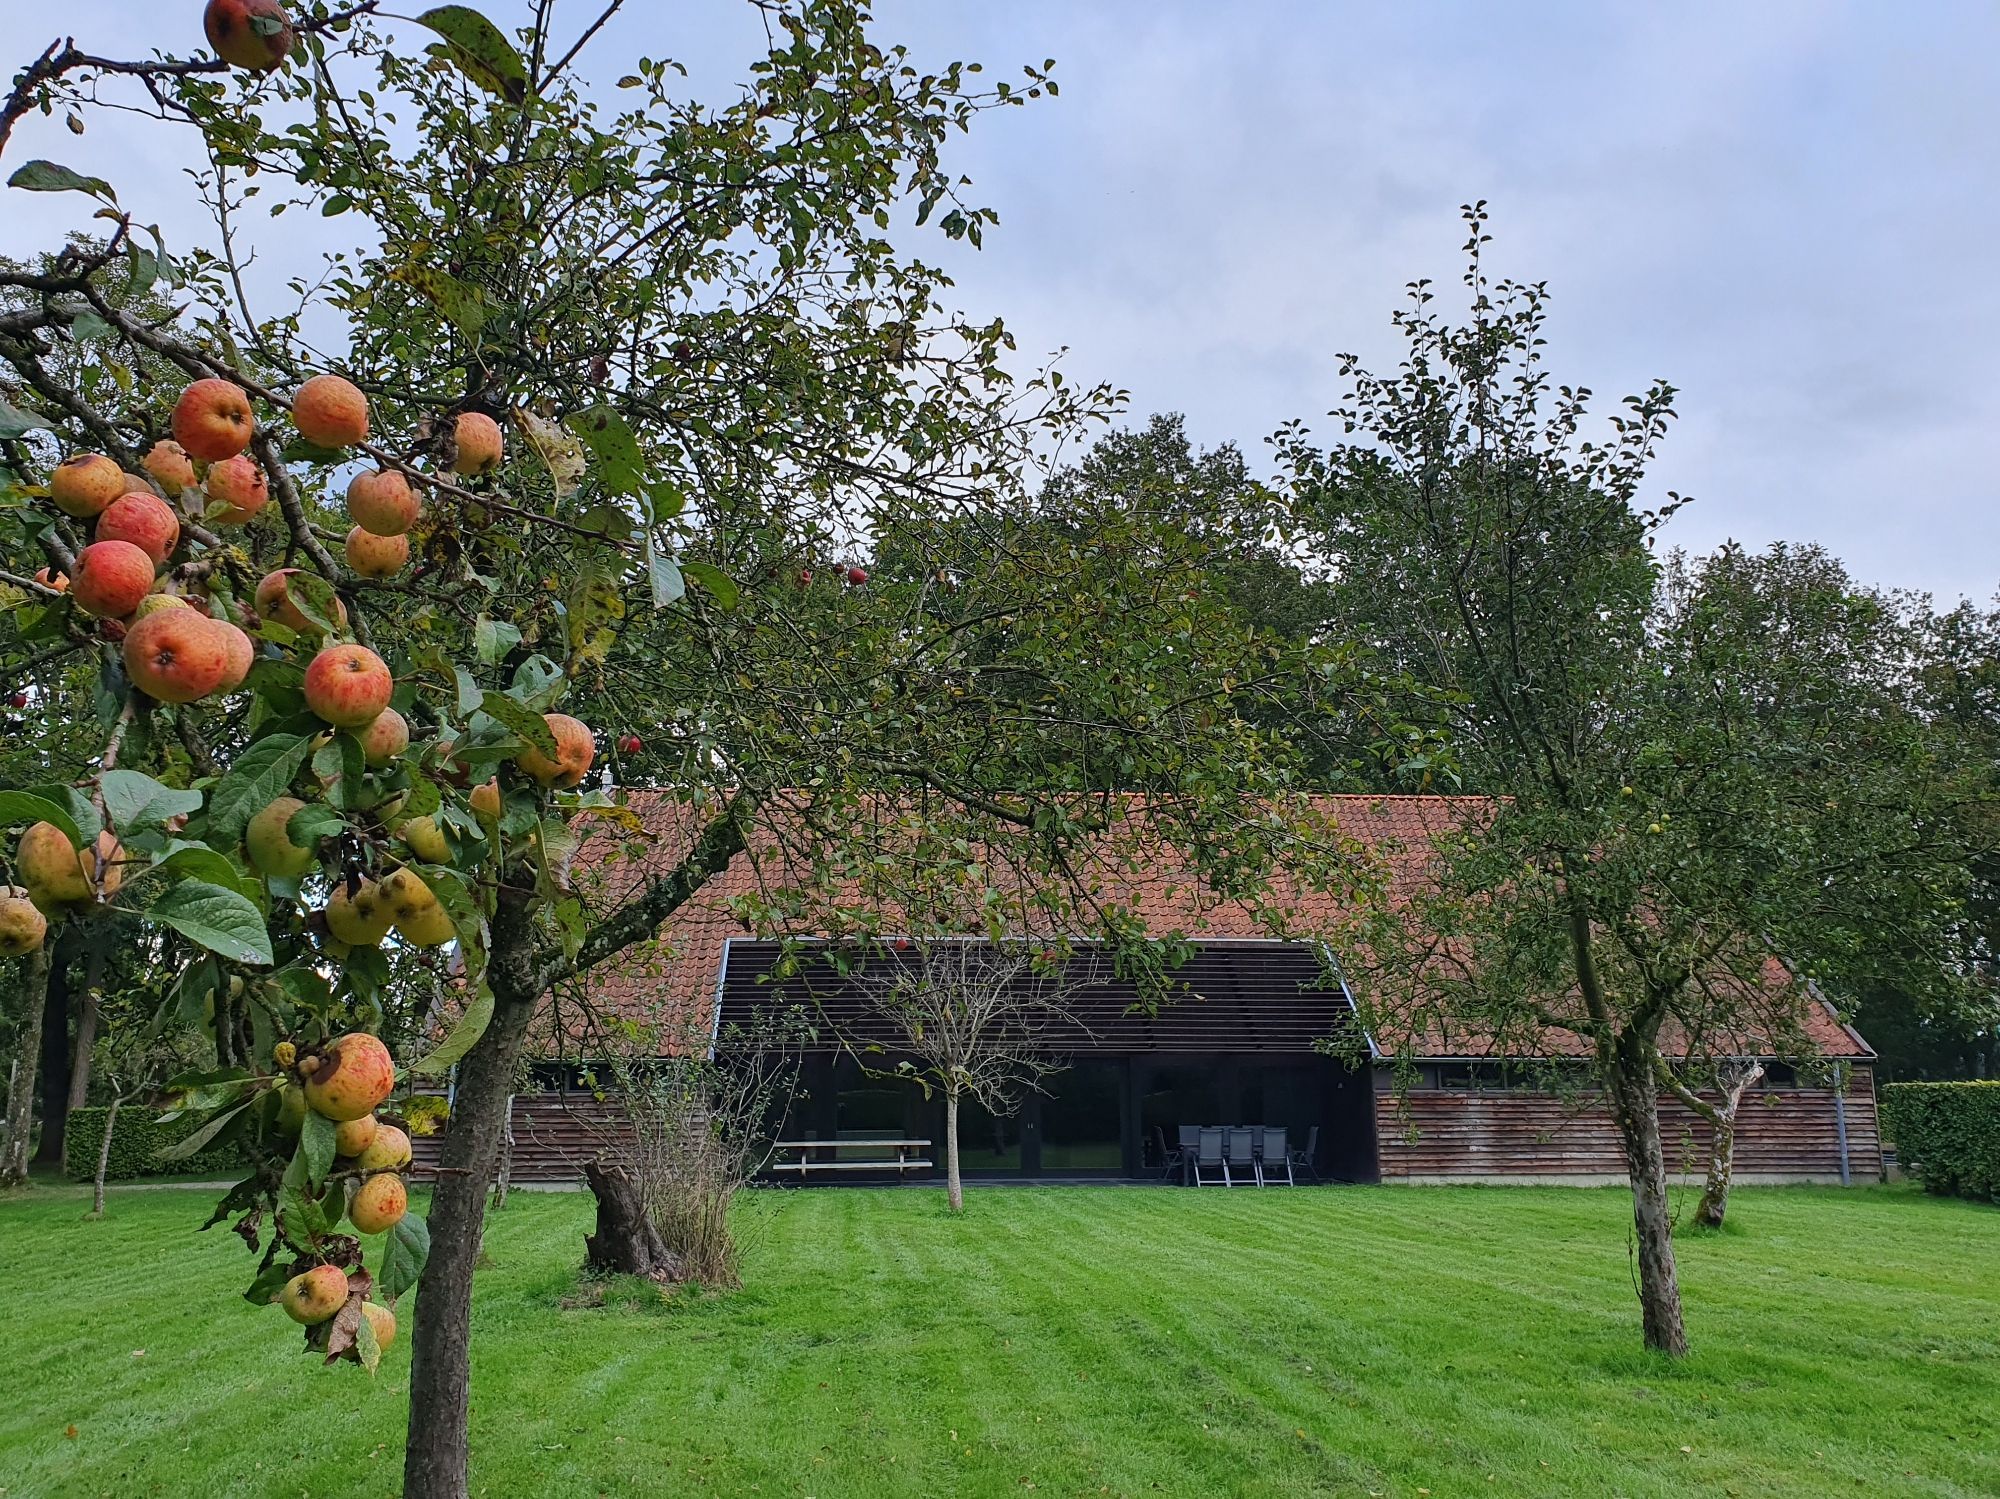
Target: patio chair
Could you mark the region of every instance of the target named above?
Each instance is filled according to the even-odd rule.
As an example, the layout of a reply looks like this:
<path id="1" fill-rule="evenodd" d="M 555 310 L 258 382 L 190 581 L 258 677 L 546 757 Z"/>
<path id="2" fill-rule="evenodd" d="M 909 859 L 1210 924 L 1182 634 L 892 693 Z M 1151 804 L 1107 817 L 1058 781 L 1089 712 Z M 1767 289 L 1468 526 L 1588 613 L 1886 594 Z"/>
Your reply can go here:
<path id="1" fill-rule="evenodd" d="M 1193 1184 L 1193 1166 L 1199 1151 L 1200 1126 L 1180 1125 L 1178 1129 L 1179 1150 L 1184 1184 Z"/>
<path id="2" fill-rule="evenodd" d="M 1227 1127 L 1225 1147 L 1225 1185 L 1233 1185 L 1232 1168 L 1239 1170 L 1258 1186 L 1263 1185 L 1261 1170 L 1256 1155 L 1256 1131 L 1249 1127 Z"/>
<path id="3" fill-rule="evenodd" d="M 1260 1180 L 1269 1185 L 1281 1172 L 1287 1186 L 1295 1186 L 1290 1157 L 1287 1148 L 1287 1130 L 1282 1127 L 1267 1127 L 1263 1129 L 1259 1161 Z"/>
<path id="4" fill-rule="evenodd" d="M 1167 1144 L 1163 1128 L 1155 1125 L 1152 1132 L 1159 1157 L 1159 1166 L 1157 1178 L 1163 1181 L 1176 1171 L 1183 1168 L 1184 1149 L 1180 1147 L 1170 1148 Z"/>
<path id="5" fill-rule="evenodd" d="M 1290 1153 L 1287 1164 L 1296 1171 L 1309 1176 L 1314 1184 L 1318 1184 L 1321 1179 L 1316 1167 L 1319 1126 L 1314 1124 L 1310 1129 L 1304 1149 Z"/>
<path id="6" fill-rule="evenodd" d="M 1212 1170 L 1220 1174 L 1221 1184 L 1230 1185 L 1228 1165 L 1224 1155 L 1224 1131 L 1219 1128 L 1199 1127 L 1196 1154 L 1194 1160 L 1194 1185 L 1214 1184 L 1213 1180 L 1203 1175 Z"/>

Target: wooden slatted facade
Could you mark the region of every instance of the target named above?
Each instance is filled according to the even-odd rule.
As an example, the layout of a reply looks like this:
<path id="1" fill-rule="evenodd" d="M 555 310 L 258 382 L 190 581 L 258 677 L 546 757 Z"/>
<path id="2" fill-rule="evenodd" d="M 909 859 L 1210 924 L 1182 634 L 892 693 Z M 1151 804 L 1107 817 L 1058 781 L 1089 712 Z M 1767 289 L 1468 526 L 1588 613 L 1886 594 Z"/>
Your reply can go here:
<path id="1" fill-rule="evenodd" d="M 581 1180 L 583 1163 L 595 1158 L 608 1141 L 618 1139 L 623 1121 L 616 1104 L 584 1091 L 525 1093 L 515 1096 L 511 1121 L 514 1135 L 511 1181 L 527 1185 L 570 1184 Z M 420 1181 L 433 1178 L 443 1139 L 435 1135 L 418 1137 L 412 1141 L 412 1176 Z"/>
<path id="2" fill-rule="evenodd" d="M 1545 1180 L 1563 1182 L 1627 1180 L 1616 1129 L 1601 1098 L 1586 1093 L 1569 1099 L 1545 1091 L 1424 1089 L 1403 1094 L 1378 1090 L 1376 1102 L 1381 1173 L 1384 1181 L 1420 1182 Z M 1790 1087 L 1748 1093 L 1738 1111 L 1736 1181 L 1745 1182 L 1843 1181 L 1843 1129 L 1848 1181 L 1876 1181 L 1882 1177 L 1883 1163 L 1871 1069 L 1856 1066 L 1841 1094 L 1830 1088 Z M 1710 1126 L 1671 1097 L 1661 1099 L 1661 1124 L 1670 1165 L 1698 1176 L 1705 1168 Z"/>

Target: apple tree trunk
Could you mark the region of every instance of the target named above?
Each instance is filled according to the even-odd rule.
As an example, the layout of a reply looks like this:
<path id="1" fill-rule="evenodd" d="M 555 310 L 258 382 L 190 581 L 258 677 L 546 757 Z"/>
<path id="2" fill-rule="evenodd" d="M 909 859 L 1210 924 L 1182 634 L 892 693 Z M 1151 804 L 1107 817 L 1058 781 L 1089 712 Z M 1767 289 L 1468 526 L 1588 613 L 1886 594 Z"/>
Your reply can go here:
<path id="1" fill-rule="evenodd" d="M 468 1494 L 470 1349 L 472 1282 L 480 1250 L 488 1184 L 495 1170 L 519 1057 L 537 996 L 505 989 L 495 972 L 495 1010 L 484 1034 L 461 1062 L 455 1104 L 444 1138 L 428 1220 L 432 1250 L 417 1293 L 404 1484 L 405 1499 L 465 1499 Z M 495 919 L 495 970 L 501 968 L 501 920 Z"/>
<path id="2" fill-rule="evenodd" d="M 114 1094 L 108 1111 L 93 1179 L 93 1203 L 90 1218 L 101 1219 L 105 1211 L 108 1164 L 123 1097 L 121 1092 Z"/>
<path id="3" fill-rule="evenodd" d="M 1677 1277 L 1665 1155 L 1661 1138 L 1657 1095 L 1658 1079 L 1649 1057 L 1632 1050 L 1619 1056 L 1611 1081 L 1611 1102 L 1626 1157 L 1633 1198 L 1638 1292 L 1641 1305 L 1645 1347 L 1677 1357 L 1688 1353 Z"/>
<path id="4" fill-rule="evenodd" d="M 668 1247 L 649 1214 L 639 1182 L 620 1164 L 598 1160 L 584 1165 L 585 1178 L 597 1202 L 596 1233 L 586 1236 L 586 1264 L 592 1271 L 643 1276 L 662 1284 L 676 1284 L 688 1278 L 686 1260 Z"/>
<path id="5" fill-rule="evenodd" d="M 5 1140 L 0 1143 L 0 1189 L 26 1184 L 37 1077 L 50 968 L 49 952 L 46 945 L 31 957 L 23 989 L 24 1024 L 20 1037 L 7 1104 Z"/>
<path id="6" fill-rule="evenodd" d="M 37 1031 L 40 1041 L 37 1069 L 33 1074 L 41 1095 L 40 1128 L 32 1164 L 60 1170 L 64 1159 L 70 1076 L 69 1034 L 71 1005 L 70 976 L 78 938 L 74 921 L 65 921 L 60 935 L 44 947 L 48 955 L 48 974 L 41 988 L 45 998 Z"/>

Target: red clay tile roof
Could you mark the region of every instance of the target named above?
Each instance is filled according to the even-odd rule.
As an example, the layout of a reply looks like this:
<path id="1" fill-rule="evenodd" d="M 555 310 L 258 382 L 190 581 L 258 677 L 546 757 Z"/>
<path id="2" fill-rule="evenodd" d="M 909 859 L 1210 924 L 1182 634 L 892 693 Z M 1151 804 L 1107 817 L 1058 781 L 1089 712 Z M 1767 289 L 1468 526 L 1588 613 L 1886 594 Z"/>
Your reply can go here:
<path id="1" fill-rule="evenodd" d="M 731 906 L 786 882 L 788 860 L 768 840 L 752 846 L 660 927 L 658 941 L 593 970 L 583 982 L 591 1006 L 600 1013 L 655 1017 L 668 1007 L 705 1018 L 714 1000 L 724 943 L 732 936 L 820 935 L 824 932 L 753 930 Z M 1185 862 L 1143 831 L 1122 847 L 1090 861 L 1085 878 L 1105 901 L 1134 911 L 1153 936 L 1218 937 L 1314 936 L 1340 930 L 1345 913 L 1339 893 L 1278 881 L 1273 909 L 1255 910 L 1241 901 L 1218 899 L 1189 875 Z M 591 823 L 571 868 L 595 910 L 615 910 L 647 875 L 673 868 L 705 824 L 704 816 L 663 794 L 640 792 L 631 796 L 632 830 Z M 1341 832 L 1365 849 L 1394 896 L 1421 879 L 1433 839 L 1473 821 L 1491 804 L 1483 799 L 1427 796 L 1326 796 L 1315 805 Z M 1473 1058 L 1498 1054 L 1491 1040 L 1468 1029 L 1427 1026 L 1420 1035 L 1376 1035 L 1383 1050 L 1433 1058 Z M 1802 1006 L 1808 1039 L 1827 1057 L 1864 1058 L 1874 1054 L 1822 1001 Z M 1513 1046 L 1513 1055 L 1578 1055 L 1588 1050 L 1583 1036 L 1554 1030 L 1536 1048 Z M 580 1043 L 574 1015 L 559 1020 L 571 1051 Z M 1788 987 L 1790 977 L 1774 959 L 1768 966 L 1775 991 Z M 880 932 L 896 931 L 893 913 L 880 913 Z"/>

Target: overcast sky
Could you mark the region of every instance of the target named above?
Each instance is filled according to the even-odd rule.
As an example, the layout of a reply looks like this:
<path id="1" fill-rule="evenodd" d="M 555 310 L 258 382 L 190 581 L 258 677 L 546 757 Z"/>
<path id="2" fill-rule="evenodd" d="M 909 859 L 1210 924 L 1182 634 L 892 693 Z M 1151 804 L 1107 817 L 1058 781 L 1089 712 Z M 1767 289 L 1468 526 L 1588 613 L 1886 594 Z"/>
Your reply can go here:
<path id="1" fill-rule="evenodd" d="M 1681 544 L 1822 540 L 1866 580 L 1990 598 L 2000 580 L 2000 276 L 1994 273 L 2000 234 L 2000 7 L 1984 0 L 1902 6 L 1859 3 L 1573 4 L 1238 4 L 1121 0 L 884 0 L 882 35 L 910 42 L 920 61 L 982 60 L 994 78 L 1053 56 L 1062 97 L 983 119 L 955 158 L 1002 220 L 983 252 L 949 255 L 967 311 L 1007 316 L 1027 355 L 1067 345 L 1071 377 L 1128 386 L 1135 412 L 1181 410 L 1201 443 L 1236 440 L 1261 468 L 1263 437 L 1288 417 L 1318 421 L 1337 396 L 1335 352 L 1393 362 L 1387 319 L 1405 281 L 1423 274 L 1457 290 L 1460 202 L 1490 200 L 1498 272 L 1552 283 L 1551 364 L 1559 379 L 1591 385 L 1605 404 L 1659 375 L 1681 387 L 1681 421 L 1655 471 L 1658 487 L 1696 496 L 1669 534 Z M 115 178 L 124 200 L 186 241 L 202 229 L 178 177 L 175 133 L 99 114 L 83 140 L 35 121 L 18 131 L 7 163 L 40 154 Z M 685 58 L 706 90 L 739 76 L 762 32 L 732 0 L 633 0 L 595 47 L 591 73 L 613 79 L 635 55 Z M 199 0 L 66 0 L 59 10 L 0 0 L 5 73 L 52 37 L 47 15 L 92 51 L 137 55 L 199 48 Z M 27 254 L 88 217 L 80 199 L 14 193 L 0 200 L 0 253 Z M 510 28 L 526 9 L 515 0 L 477 0 Z M 566 25 L 578 28 L 598 6 L 571 0 Z"/>

